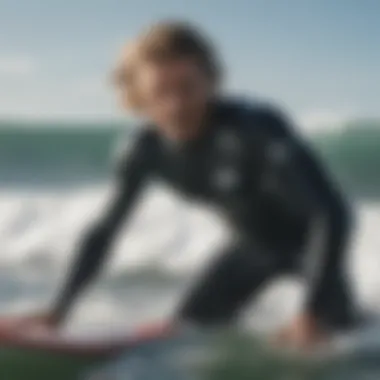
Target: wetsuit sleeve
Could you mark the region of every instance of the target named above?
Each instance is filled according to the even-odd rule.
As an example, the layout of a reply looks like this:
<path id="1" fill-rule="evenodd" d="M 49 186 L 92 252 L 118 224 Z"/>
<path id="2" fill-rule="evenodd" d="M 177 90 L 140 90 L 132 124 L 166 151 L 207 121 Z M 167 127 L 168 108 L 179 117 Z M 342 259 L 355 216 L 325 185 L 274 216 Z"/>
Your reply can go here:
<path id="1" fill-rule="evenodd" d="M 310 286 L 305 308 L 328 323 L 334 323 L 328 315 L 332 313 L 332 309 L 341 304 L 339 314 L 350 308 L 351 301 L 348 296 L 351 290 L 348 283 L 346 283 L 345 268 L 348 248 L 350 242 L 353 220 L 351 209 L 339 190 L 329 178 L 326 170 L 317 160 L 312 152 L 305 146 L 297 144 L 299 164 L 303 169 L 304 176 L 309 179 L 310 186 L 314 189 L 316 208 L 314 219 L 310 232 L 308 252 L 311 266 L 309 273 L 309 282 Z M 338 319 L 348 320 L 352 317 L 348 315 Z"/>
<path id="2" fill-rule="evenodd" d="M 125 154 L 120 155 L 117 171 L 115 187 L 115 191 L 112 198 L 107 205 L 103 216 L 99 219 L 97 223 L 88 230 L 83 239 L 78 253 L 73 264 L 67 281 L 55 305 L 54 314 L 61 318 L 65 316 L 74 300 L 94 277 L 98 272 L 107 256 L 109 246 L 122 223 L 129 214 L 131 209 L 134 204 L 142 186 L 143 181 L 147 176 L 150 170 L 151 164 L 151 151 L 146 137 L 140 137 Z"/>
<path id="3" fill-rule="evenodd" d="M 284 164 L 290 172 L 291 181 L 295 190 L 293 194 L 300 201 L 308 202 L 313 221 L 308 244 L 314 247 L 306 247 L 312 257 L 308 257 L 312 266 L 308 278 L 310 282 L 309 294 L 306 303 L 306 308 L 319 317 L 329 313 L 325 309 L 331 307 L 334 302 L 331 298 L 335 292 L 337 287 L 345 282 L 341 280 L 344 275 L 345 255 L 349 241 L 352 224 L 352 217 L 350 208 L 336 185 L 331 179 L 326 169 L 306 142 L 293 131 L 292 123 L 285 117 L 276 111 L 271 110 L 261 113 L 261 124 L 267 128 L 276 147 L 283 146 L 283 152 L 287 158 L 281 157 L 288 163 Z"/>

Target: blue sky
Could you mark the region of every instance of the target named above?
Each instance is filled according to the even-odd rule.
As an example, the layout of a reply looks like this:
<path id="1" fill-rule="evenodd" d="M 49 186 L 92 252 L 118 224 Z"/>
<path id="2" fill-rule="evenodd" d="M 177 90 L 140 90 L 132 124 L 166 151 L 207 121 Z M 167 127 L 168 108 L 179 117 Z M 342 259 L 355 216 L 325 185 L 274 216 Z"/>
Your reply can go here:
<path id="1" fill-rule="evenodd" d="M 107 86 L 107 73 L 124 41 L 129 40 L 144 26 L 161 18 L 180 18 L 196 22 L 214 38 L 224 57 L 228 71 L 228 85 L 233 91 L 272 98 L 288 109 L 307 126 L 335 123 L 351 117 L 380 116 L 380 0 L 73 0 L 0 0 L 0 116 L 92 118 L 119 116 L 111 90 Z"/>

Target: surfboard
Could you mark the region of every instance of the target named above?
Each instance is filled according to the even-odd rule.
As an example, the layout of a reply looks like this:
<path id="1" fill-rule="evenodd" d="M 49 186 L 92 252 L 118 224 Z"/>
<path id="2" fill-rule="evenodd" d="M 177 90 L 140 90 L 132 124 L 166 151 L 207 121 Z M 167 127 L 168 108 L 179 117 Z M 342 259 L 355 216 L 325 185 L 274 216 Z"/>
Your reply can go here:
<path id="1" fill-rule="evenodd" d="M 380 379 L 380 325 L 373 325 L 361 329 L 344 338 L 337 344 L 319 354 L 304 355 L 282 352 L 265 343 L 266 340 L 243 331 L 228 331 L 197 334 L 180 334 L 168 336 L 153 333 L 143 334 L 129 331 L 116 334 L 67 335 L 57 332 L 24 328 L 13 319 L 0 318 L 0 379 L 9 380 L 99 380 L 125 380 L 125 374 L 131 380 L 144 380 L 171 379 L 175 380 L 192 379 L 224 380 L 244 378 L 264 378 L 268 380 L 276 380 L 284 378 L 334 380 L 341 378 L 345 380 L 358 380 L 369 374 L 375 379 Z"/>
<path id="2" fill-rule="evenodd" d="M 103 335 L 95 336 L 69 336 L 58 332 L 26 328 L 22 329 L 22 321 L 19 325 L 16 318 L 0 318 L 0 379 L 9 380 L 52 380 L 75 380 L 95 367 L 100 367 L 119 355 L 148 342 L 153 342 L 156 338 L 152 336 L 124 332 L 108 337 Z"/>

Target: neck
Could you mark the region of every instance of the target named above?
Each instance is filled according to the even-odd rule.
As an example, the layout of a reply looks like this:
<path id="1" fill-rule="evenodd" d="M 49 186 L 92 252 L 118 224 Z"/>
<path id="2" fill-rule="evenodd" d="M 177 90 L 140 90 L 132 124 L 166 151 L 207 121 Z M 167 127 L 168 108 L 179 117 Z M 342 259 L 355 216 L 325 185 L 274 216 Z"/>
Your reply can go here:
<path id="1" fill-rule="evenodd" d="M 204 109 L 202 113 L 196 122 L 192 126 L 188 126 L 183 129 L 180 127 L 173 128 L 172 131 L 184 131 L 184 133 L 167 133 L 163 130 L 164 137 L 171 145 L 176 146 L 181 146 L 199 141 L 207 134 L 211 127 L 213 123 L 212 121 L 214 116 L 215 106 L 215 102 L 211 100 Z"/>

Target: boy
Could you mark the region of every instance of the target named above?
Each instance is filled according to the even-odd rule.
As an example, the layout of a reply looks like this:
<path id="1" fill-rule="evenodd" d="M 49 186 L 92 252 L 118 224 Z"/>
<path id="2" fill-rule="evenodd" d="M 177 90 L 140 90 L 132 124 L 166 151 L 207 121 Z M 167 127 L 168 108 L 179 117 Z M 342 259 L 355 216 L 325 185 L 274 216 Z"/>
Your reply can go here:
<path id="1" fill-rule="evenodd" d="M 49 318 L 56 323 L 63 320 L 74 300 L 102 266 L 113 238 L 134 205 L 147 179 L 155 176 L 164 180 L 188 200 L 201 200 L 214 205 L 229 222 L 234 236 L 230 244 L 223 249 L 180 306 L 173 320 L 204 325 L 224 324 L 233 321 L 244 305 L 262 289 L 262 285 L 275 276 L 284 272 L 300 273 L 305 261 L 313 262 L 309 278 L 309 295 L 303 314 L 277 335 L 285 342 L 303 347 L 319 343 L 331 329 L 348 327 L 354 321 L 354 311 L 343 268 L 346 250 L 351 231 L 351 218 L 349 210 L 341 195 L 307 145 L 292 128 L 291 123 L 279 111 L 267 105 L 252 104 L 236 99 L 224 99 L 220 93 L 222 69 L 209 41 L 194 28 L 184 23 L 169 22 L 156 25 L 139 37 L 125 52 L 115 75 L 115 81 L 123 106 L 148 121 L 139 131 L 134 148 L 125 153 L 120 160 L 117 177 L 118 191 L 103 217 L 86 235 L 68 281 Z"/>

